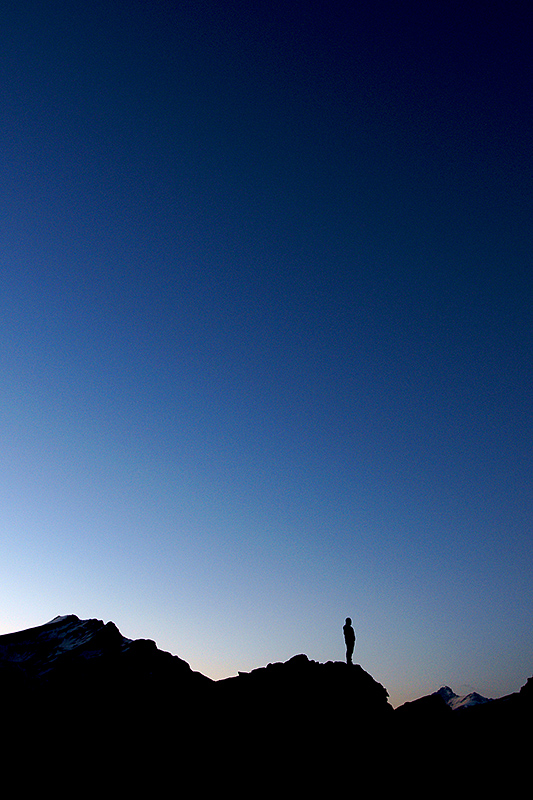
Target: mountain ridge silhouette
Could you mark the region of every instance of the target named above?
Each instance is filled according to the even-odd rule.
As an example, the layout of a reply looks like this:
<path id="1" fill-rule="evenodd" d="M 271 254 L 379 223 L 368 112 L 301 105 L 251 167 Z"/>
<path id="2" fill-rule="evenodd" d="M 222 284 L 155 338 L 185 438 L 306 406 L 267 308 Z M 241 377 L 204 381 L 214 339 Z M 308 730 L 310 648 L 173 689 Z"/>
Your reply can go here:
<path id="1" fill-rule="evenodd" d="M 216 681 L 192 670 L 184 660 L 158 648 L 153 640 L 124 638 L 114 623 L 68 615 L 30 629 L 0 636 L 0 694 L 3 700 L 3 722 L 10 746 L 24 740 L 26 750 L 53 759 L 61 752 L 71 764 L 82 754 L 98 763 L 103 754 L 114 754 L 117 780 L 124 780 L 123 770 L 138 770 L 140 765 L 149 765 L 148 780 L 178 764 L 180 772 L 199 774 L 203 780 L 216 782 L 217 771 L 226 774 L 229 765 L 245 765 L 256 774 L 279 775 L 284 768 L 298 790 L 315 785 L 309 770 L 315 768 L 334 781 L 355 757 L 360 774 L 380 772 L 382 759 L 389 764 L 391 776 L 416 759 L 431 759 L 434 751 L 449 747 L 449 743 L 486 753 L 513 758 L 513 747 L 520 745 L 519 727 L 529 719 L 533 705 L 533 678 L 516 694 L 453 712 L 439 692 L 392 709 L 386 689 L 359 665 L 336 661 L 315 662 L 303 654 Z"/>

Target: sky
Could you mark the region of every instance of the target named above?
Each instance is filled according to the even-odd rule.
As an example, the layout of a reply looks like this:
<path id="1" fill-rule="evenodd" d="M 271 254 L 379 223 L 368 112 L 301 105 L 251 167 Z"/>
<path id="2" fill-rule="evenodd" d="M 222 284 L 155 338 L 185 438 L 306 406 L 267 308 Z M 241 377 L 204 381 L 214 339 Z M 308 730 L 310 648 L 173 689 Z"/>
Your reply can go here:
<path id="1" fill-rule="evenodd" d="M 113 621 L 127 638 L 148 638 L 215 680 L 303 653 L 320 662 L 345 659 L 342 625 L 350 615 L 358 637 L 354 660 L 387 688 L 394 707 L 448 685 L 459 695 L 474 690 L 493 698 L 518 690 L 533 673 L 532 288 L 532 10 L 529 2 L 285 2 L 98 0 L 90 3 L 18 0 L 4 4 L 0 41 L 0 634 L 41 625 L 60 614 Z"/>

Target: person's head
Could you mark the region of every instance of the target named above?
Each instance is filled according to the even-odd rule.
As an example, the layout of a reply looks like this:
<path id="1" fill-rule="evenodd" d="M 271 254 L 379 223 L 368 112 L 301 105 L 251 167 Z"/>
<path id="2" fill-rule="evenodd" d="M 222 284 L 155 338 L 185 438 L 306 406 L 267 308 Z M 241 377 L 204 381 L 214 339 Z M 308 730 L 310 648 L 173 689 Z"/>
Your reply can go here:
<path id="1" fill-rule="evenodd" d="M 351 625 L 351 618 L 347 617 L 349 618 L 346 618 L 346 623 L 347 625 Z"/>

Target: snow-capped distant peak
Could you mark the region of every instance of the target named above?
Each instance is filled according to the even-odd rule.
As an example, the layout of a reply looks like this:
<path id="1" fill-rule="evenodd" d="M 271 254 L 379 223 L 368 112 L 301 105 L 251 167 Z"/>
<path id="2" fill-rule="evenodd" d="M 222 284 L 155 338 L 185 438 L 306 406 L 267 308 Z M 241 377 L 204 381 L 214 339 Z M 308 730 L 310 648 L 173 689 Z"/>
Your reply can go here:
<path id="1" fill-rule="evenodd" d="M 440 695 L 444 699 L 446 703 L 450 705 L 458 696 L 452 691 L 450 687 L 446 686 L 442 686 L 435 694 Z"/>
<path id="2" fill-rule="evenodd" d="M 454 693 L 447 685 L 439 689 L 435 694 L 441 696 L 449 707 L 455 710 L 481 704 L 483 703 L 490 702 L 490 698 L 485 698 L 476 692 L 472 692 L 464 696 L 460 696 Z"/>

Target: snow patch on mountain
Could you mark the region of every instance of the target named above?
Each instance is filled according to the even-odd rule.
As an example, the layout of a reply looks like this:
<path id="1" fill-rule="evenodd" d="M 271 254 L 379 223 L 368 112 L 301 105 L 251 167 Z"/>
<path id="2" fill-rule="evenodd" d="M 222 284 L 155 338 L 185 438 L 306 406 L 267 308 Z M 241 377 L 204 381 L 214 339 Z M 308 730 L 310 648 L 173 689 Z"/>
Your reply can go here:
<path id="1" fill-rule="evenodd" d="M 453 692 L 447 685 L 439 689 L 435 694 L 443 698 L 447 705 L 453 710 L 457 710 L 489 702 L 491 702 L 491 699 L 482 696 L 475 691 L 463 696 L 460 696 Z"/>

